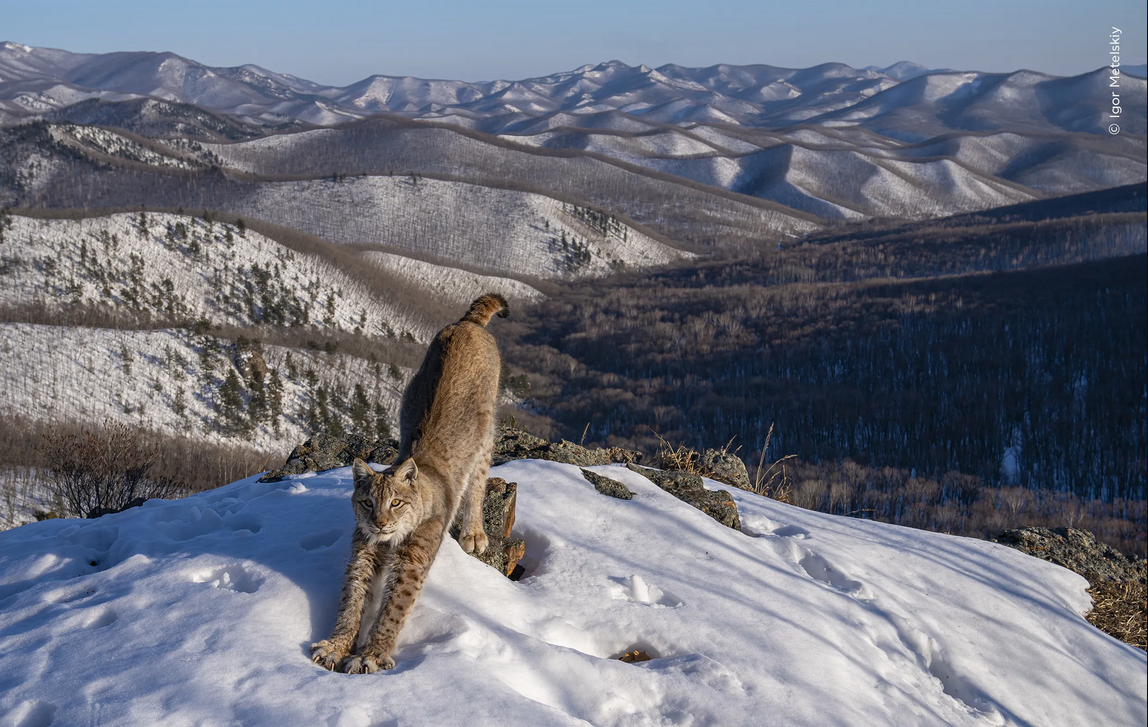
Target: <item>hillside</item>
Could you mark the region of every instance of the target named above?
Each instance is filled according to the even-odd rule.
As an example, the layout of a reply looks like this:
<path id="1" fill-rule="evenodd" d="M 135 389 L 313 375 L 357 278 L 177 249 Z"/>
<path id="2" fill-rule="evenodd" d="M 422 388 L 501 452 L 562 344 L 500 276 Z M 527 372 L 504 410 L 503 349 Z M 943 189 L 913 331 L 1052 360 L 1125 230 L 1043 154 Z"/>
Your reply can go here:
<path id="1" fill-rule="evenodd" d="M 196 208 L 274 217 L 286 212 L 259 183 L 415 174 L 431 178 L 542 194 L 595 210 L 698 252 L 802 235 L 826 221 L 884 218 L 925 219 L 1144 181 L 1148 106 L 1145 81 L 1129 75 L 1122 90 L 1122 132 L 1111 136 L 1104 121 L 1108 90 L 1103 69 L 1067 79 L 1024 70 L 1008 73 L 934 71 L 910 64 L 858 70 L 833 62 L 806 69 L 719 65 L 707 68 L 629 66 L 616 60 L 531 79 L 469 83 L 376 75 L 339 89 L 251 66 L 215 69 L 169 53 L 77 54 L 5 43 L 0 46 L 0 153 L 32 178 L 0 185 L 0 199 L 21 207 Z M 49 123 L 51 140 L 29 137 L 28 124 Z M 370 242 L 387 237 L 371 230 Z M 344 205 L 335 219 L 350 217 Z"/>
<path id="2" fill-rule="evenodd" d="M 0 655 L 0 714 L 17 724 L 240 721 L 253 725 L 313 722 L 343 725 L 562 725 L 751 724 L 767 713 L 776 724 L 1033 725 L 1139 725 L 1145 720 L 1145 653 L 1102 634 L 1080 616 L 1090 607 L 1083 577 L 1001 545 L 809 512 L 707 480 L 706 486 L 729 490 L 741 513 L 743 531 L 731 530 L 622 467 L 592 467 L 636 493 L 630 502 L 600 495 L 574 466 L 522 460 L 495 468 L 491 474 L 519 483 L 515 535 L 527 541 L 526 574 L 515 583 L 445 541 L 399 643 L 394 671 L 357 677 L 328 672 L 310 663 L 306 649 L 332 626 L 352 525 L 348 468 L 266 484 L 249 479 L 183 500 L 161 501 L 94 521 L 51 520 L 0 533 L 0 628 L 6 647 Z M 638 648 L 652 660 L 629 664 L 616 657 Z"/>
<path id="3" fill-rule="evenodd" d="M 699 449 L 729 440 L 749 466 L 792 454 L 805 461 L 809 492 L 794 492 L 794 500 L 821 509 L 988 538 L 1003 526 L 1086 517 L 1104 541 L 1129 553 L 1144 554 L 1144 408 L 1147 394 L 1145 251 L 1144 188 L 1128 187 L 1101 194 L 1014 206 L 995 214 L 961 216 L 923 224 L 862 225 L 824 232 L 759 253 L 693 262 L 648 274 L 564 287 L 507 330 L 505 350 L 514 372 L 527 380 L 522 389 L 531 425 L 545 435 L 655 451 L 661 438 Z M 1018 488 L 1027 494 L 1006 508 L 1000 488 Z M 772 425 L 772 445 L 763 452 Z"/>

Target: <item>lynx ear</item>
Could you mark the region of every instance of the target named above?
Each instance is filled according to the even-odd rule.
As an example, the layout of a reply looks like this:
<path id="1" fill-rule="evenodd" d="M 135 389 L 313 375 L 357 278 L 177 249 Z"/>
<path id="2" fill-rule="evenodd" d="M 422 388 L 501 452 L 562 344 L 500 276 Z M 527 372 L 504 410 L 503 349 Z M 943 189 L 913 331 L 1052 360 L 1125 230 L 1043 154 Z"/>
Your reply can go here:
<path id="1" fill-rule="evenodd" d="M 376 473 L 367 463 L 357 457 L 353 462 L 352 468 L 353 472 L 354 480 L 357 483 L 362 480 L 372 480 Z"/>
<path id="2" fill-rule="evenodd" d="M 414 487 L 417 480 L 418 472 L 417 464 L 413 458 L 409 458 L 399 466 L 395 473 L 395 477 L 406 482 L 408 486 Z"/>

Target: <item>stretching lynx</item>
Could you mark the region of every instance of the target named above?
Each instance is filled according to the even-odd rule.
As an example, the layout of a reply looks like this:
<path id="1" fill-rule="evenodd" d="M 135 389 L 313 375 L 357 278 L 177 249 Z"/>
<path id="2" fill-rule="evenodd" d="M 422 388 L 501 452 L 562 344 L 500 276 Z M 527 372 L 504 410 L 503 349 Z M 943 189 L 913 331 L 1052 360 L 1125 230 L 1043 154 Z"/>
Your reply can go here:
<path id="1" fill-rule="evenodd" d="M 395 464 L 379 474 L 361 460 L 355 459 L 353 505 L 357 523 L 344 582 L 338 616 L 331 638 L 311 645 L 312 661 L 326 668 L 351 673 L 367 673 L 395 667 L 391 655 L 399 633 L 414 604 L 444 536 L 458 515 L 460 522 L 460 542 L 465 551 L 483 553 L 488 541 L 483 529 L 482 505 L 493 444 L 494 419 L 501 361 L 495 340 L 484 328 L 494 314 L 507 317 L 508 304 L 500 295 L 486 294 L 475 300 L 462 320 L 443 329 L 432 342 L 421 365 L 404 393 L 400 414 L 401 444 Z M 366 602 L 376 578 L 384 578 L 386 586 L 376 622 L 368 628 L 362 622 Z"/>

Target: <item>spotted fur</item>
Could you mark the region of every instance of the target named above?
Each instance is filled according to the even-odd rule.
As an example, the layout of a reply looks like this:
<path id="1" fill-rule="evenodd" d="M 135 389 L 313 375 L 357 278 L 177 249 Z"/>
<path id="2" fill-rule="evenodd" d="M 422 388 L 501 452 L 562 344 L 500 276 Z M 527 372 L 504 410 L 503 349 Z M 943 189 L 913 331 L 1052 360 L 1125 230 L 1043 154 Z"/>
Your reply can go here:
<path id="1" fill-rule="evenodd" d="M 495 313 L 504 316 L 507 306 L 503 297 L 489 294 L 478 298 L 460 321 L 442 330 L 431 344 L 421 366 L 404 393 L 400 416 L 401 442 L 396 464 L 379 473 L 357 458 L 353 464 L 354 486 L 352 501 L 356 520 L 351 557 L 346 570 L 338 617 L 330 638 L 311 645 L 312 661 L 326 668 L 351 673 L 368 673 L 395 666 L 391 656 L 399 634 L 422 589 L 426 576 L 449 526 L 459 519 L 461 545 L 465 551 L 482 553 L 489 543 L 482 524 L 482 504 L 493 443 L 495 409 L 501 361 L 496 344 L 484 326 Z M 383 600 L 376 619 L 363 638 L 363 617 L 374 581 L 384 579 Z"/>

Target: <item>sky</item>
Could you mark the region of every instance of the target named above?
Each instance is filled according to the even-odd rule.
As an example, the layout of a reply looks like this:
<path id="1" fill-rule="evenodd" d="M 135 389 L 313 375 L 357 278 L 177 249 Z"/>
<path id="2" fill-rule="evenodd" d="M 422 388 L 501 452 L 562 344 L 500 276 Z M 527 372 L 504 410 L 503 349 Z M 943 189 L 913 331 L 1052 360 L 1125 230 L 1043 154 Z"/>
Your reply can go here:
<path id="1" fill-rule="evenodd" d="M 970 0 L 942 3 L 896 0 L 868 2 L 729 0 L 714 4 L 688 0 L 579 0 L 575 2 L 500 0 L 420 0 L 416 2 L 200 0 L 194 3 L 158 3 L 153 0 L 55 0 L 51 3 L 0 0 L 0 40 L 88 53 L 134 50 L 170 51 L 211 66 L 257 65 L 329 85 L 346 85 L 375 73 L 471 81 L 528 78 L 614 59 L 630 64 L 704 66 L 720 63 L 807 67 L 830 61 L 861 67 L 909 60 L 933 68 L 1000 72 L 1025 68 L 1061 75 L 1074 75 L 1108 65 L 1108 36 L 1113 26 L 1122 28 L 1125 64 L 1145 63 L 1148 14 L 1143 0 L 1114 0 L 1104 3 L 1058 0 Z"/>

